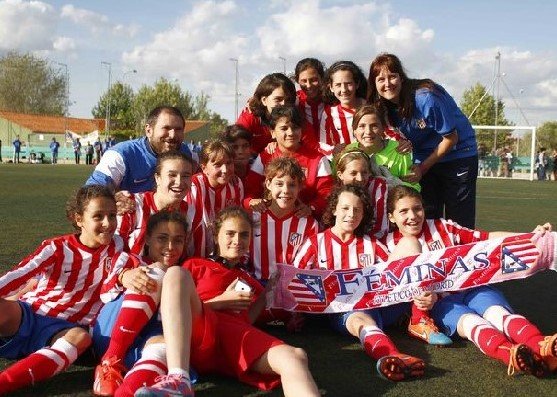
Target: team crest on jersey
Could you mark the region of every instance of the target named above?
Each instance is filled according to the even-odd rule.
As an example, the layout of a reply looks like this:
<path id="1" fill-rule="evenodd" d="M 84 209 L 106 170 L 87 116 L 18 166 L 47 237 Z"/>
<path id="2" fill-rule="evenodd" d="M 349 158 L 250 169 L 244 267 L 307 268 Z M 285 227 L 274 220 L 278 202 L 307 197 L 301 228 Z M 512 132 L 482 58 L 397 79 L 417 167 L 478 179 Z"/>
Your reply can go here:
<path id="1" fill-rule="evenodd" d="M 301 233 L 293 232 L 295 233 L 291 233 L 288 240 L 289 244 L 293 246 L 299 246 L 302 242 L 302 235 Z"/>
<path id="2" fill-rule="evenodd" d="M 359 254 L 358 258 L 358 262 L 364 267 L 369 267 L 373 265 L 374 263 L 374 259 L 373 255 L 369 254 Z"/>
<path id="3" fill-rule="evenodd" d="M 441 241 L 437 240 L 435 240 L 430 243 L 428 243 L 428 246 L 431 251 L 443 249 L 443 245 L 442 245 Z"/>
<path id="4" fill-rule="evenodd" d="M 106 272 L 110 272 L 112 267 L 111 258 L 109 257 L 107 257 L 104 259 L 103 266 Z"/>
<path id="5" fill-rule="evenodd" d="M 416 123 L 418 128 L 421 129 L 425 129 L 427 126 L 425 119 L 421 118 L 423 119 L 418 119 Z"/>

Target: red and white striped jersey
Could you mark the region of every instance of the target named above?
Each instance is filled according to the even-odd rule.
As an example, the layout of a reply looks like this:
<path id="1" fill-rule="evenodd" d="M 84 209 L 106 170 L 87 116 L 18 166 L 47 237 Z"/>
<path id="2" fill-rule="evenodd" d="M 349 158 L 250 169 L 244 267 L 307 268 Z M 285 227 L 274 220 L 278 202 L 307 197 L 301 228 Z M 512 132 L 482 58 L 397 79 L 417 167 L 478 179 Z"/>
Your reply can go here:
<path id="1" fill-rule="evenodd" d="M 157 207 L 154 198 L 154 192 L 146 192 L 133 194 L 133 198 L 135 202 L 135 209 L 118 217 L 118 226 L 115 234 L 120 235 L 127 244 L 129 251 L 137 255 L 141 255 L 145 244 L 146 228 L 148 220 L 151 215 L 160 211 Z M 185 200 L 180 203 L 179 211 L 185 215 L 188 213 L 188 205 Z"/>
<path id="2" fill-rule="evenodd" d="M 267 280 L 276 268 L 276 263 L 290 264 L 301 247 L 308 237 L 318 233 L 318 224 L 316 220 L 311 217 L 299 218 L 292 213 L 281 218 L 278 217 L 269 210 L 262 213 L 254 212 L 252 216 L 254 222 L 253 235 L 250 248 L 250 257 L 254 275 L 258 279 Z"/>
<path id="3" fill-rule="evenodd" d="M 326 207 L 327 202 L 327 198 L 332 190 L 334 182 L 332 176 L 332 172 L 328 160 L 320 153 L 302 146 L 292 157 L 299 163 L 303 170 L 306 177 L 304 187 L 300 190 L 299 199 L 306 204 L 314 207 L 316 217 L 320 217 Z M 249 201 L 254 198 L 259 198 L 263 197 L 264 187 L 264 177 L 265 167 L 275 158 L 285 156 L 278 148 L 271 155 L 265 151 L 260 153 L 252 165 L 246 179 L 246 197 L 244 201 L 244 207 L 249 209 Z"/>
<path id="4" fill-rule="evenodd" d="M 118 236 L 114 236 L 110 244 L 94 249 L 89 248 L 80 242 L 77 235 L 71 234 L 46 240 L 30 255 L 24 259 L 13 269 L 0 278 L 0 296 L 5 297 L 11 295 L 17 291 L 31 279 L 36 278 L 39 284 L 33 289 L 25 294 L 19 299 L 31 305 L 33 311 L 41 315 L 58 318 L 83 325 L 89 325 L 94 321 L 102 305 L 100 297 L 102 284 L 111 282 L 114 286 L 117 279 L 116 268 L 113 264 L 115 254 L 121 252 L 124 246 L 122 239 Z"/>
<path id="5" fill-rule="evenodd" d="M 387 249 L 382 243 L 368 235 L 361 237 L 354 236 L 349 240 L 343 243 L 329 228 L 325 231 L 310 237 L 304 244 L 296 256 L 293 263 L 296 267 L 305 269 L 318 268 L 331 270 L 352 269 L 372 266 L 377 262 L 382 262 L 387 261 L 388 257 Z"/>
<path id="6" fill-rule="evenodd" d="M 332 106 L 325 106 L 321 121 L 320 128 L 319 141 L 333 146 L 342 143 L 348 144 L 355 141 L 352 128 L 352 122 L 355 111 L 345 108 L 344 108 L 340 104 Z"/>
<path id="7" fill-rule="evenodd" d="M 297 90 L 297 105 L 300 111 L 305 117 L 305 119 L 309 128 L 313 133 L 315 137 L 315 139 L 319 141 L 320 135 L 320 128 L 322 116 L 325 108 L 324 102 L 320 101 L 316 102 L 312 101 L 308 101 L 307 96 L 303 90 Z"/>
<path id="8" fill-rule="evenodd" d="M 213 228 L 213 223 L 219 211 L 227 207 L 234 206 L 241 206 L 244 198 L 244 186 L 242 181 L 238 177 L 233 176 L 231 181 L 227 185 L 216 188 L 211 187 L 208 179 L 204 173 L 197 173 L 192 178 L 192 182 L 191 189 L 186 198 L 188 205 L 188 214 L 187 218 L 192 222 L 190 243 L 188 247 L 188 256 L 205 257 L 212 253 L 214 247 Z"/>
<path id="9" fill-rule="evenodd" d="M 370 232 L 371 236 L 381 236 L 387 233 L 389 229 L 389 226 L 387 214 L 387 196 L 388 188 L 386 179 L 382 177 L 371 177 L 368 186 L 368 192 L 374 206 L 374 213 L 375 219 Z"/>
<path id="10" fill-rule="evenodd" d="M 451 220 L 441 219 L 427 219 L 424 223 L 418 239 L 422 247 L 423 252 L 431 251 L 459 245 L 467 244 L 488 239 L 489 237 L 489 232 L 478 230 L 473 230 L 459 225 Z M 389 251 L 392 251 L 402 237 L 400 231 L 396 230 L 389 233 L 386 237 L 385 242 Z"/>

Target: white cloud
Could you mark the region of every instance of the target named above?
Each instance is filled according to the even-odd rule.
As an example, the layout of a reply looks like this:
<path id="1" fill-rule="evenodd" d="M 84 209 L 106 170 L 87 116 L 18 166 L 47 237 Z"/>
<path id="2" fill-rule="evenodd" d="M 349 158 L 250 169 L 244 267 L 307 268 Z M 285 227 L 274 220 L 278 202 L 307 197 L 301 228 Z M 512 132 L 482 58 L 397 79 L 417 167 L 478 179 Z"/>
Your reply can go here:
<path id="1" fill-rule="evenodd" d="M 58 22 L 57 16 L 52 6 L 46 3 L 38 1 L 25 2 L 20 0 L 7 0 L 5 1 L 0 1 L 0 49 L 6 50 L 11 49 L 16 49 L 22 51 L 30 51 L 51 50 Z"/>
<path id="2" fill-rule="evenodd" d="M 70 4 L 62 6 L 60 16 L 73 22 L 73 23 L 86 29 L 96 36 L 103 35 L 103 34 L 129 38 L 134 38 L 139 29 L 137 25 L 126 26 L 121 24 L 113 24 L 106 15 L 100 14 L 86 9 L 78 8 Z"/>
<path id="3" fill-rule="evenodd" d="M 74 39 L 73 38 L 65 37 L 57 37 L 54 41 L 53 46 L 54 50 L 62 52 L 73 52 L 76 48 L 76 44 Z"/>

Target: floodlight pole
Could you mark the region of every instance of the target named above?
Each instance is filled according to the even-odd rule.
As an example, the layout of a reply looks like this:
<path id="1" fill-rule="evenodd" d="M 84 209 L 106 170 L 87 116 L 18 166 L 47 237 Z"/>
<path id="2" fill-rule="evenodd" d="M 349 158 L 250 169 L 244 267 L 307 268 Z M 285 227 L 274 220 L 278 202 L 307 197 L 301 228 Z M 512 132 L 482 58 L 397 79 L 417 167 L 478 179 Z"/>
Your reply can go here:
<path id="1" fill-rule="evenodd" d="M 58 62 L 56 62 L 58 65 L 64 67 L 65 71 L 66 87 L 66 94 L 64 112 L 64 148 L 66 148 L 66 133 L 68 129 L 68 124 L 69 102 L 69 78 L 68 65 L 64 63 Z"/>
<path id="2" fill-rule="evenodd" d="M 286 58 L 282 56 L 279 56 L 278 58 L 283 61 L 283 72 L 286 76 Z"/>
<path id="3" fill-rule="evenodd" d="M 109 62 L 101 61 L 101 65 L 105 65 L 108 66 L 108 86 L 107 95 L 106 116 L 106 127 L 105 125 L 106 136 L 110 135 L 110 121 L 111 99 L 110 93 L 111 83 L 111 63 Z"/>
<path id="4" fill-rule="evenodd" d="M 238 87 L 239 74 L 238 63 L 238 59 L 236 58 L 229 58 L 229 60 L 235 63 L 235 95 L 234 93 L 235 101 L 235 122 L 238 118 L 238 100 L 239 96 Z"/>
<path id="5" fill-rule="evenodd" d="M 498 124 L 498 106 L 500 95 L 500 81 L 501 77 L 500 70 L 501 56 L 500 52 L 497 52 L 497 54 L 495 58 L 496 60 L 497 71 L 496 74 L 496 83 L 497 81 L 496 87 L 495 110 L 495 118 L 494 125 L 497 126 Z M 497 131 L 495 131 L 494 140 L 494 153 L 496 153 L 497 137 Z"/>

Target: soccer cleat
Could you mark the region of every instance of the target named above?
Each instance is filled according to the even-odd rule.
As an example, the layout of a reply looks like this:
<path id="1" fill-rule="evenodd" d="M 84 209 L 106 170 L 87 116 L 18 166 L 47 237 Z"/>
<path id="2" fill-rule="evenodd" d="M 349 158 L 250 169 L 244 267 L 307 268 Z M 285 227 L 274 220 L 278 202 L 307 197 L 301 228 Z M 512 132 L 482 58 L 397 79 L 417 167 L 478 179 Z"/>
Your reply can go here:
<path id="1" fill-rule="evenodd" d="M 416 324 L 409 323 L 408 327 L 408 331 L 410 335 L 414 337 L 422 340 L 429 344 L 440 346 L 444 346 L 449 345 L 453 343 L 451 338 L 440 332 L 436 326 L 431 318 L 427 317 L 422 317 L 418 323 Z"/>
<path id="2" fill-rule="evenodd" d="M 194 397 L 194 393 L 189 379 L 181 375 L 171 374 L 157 377 L 155 380 L 156 383 L 151 386 L 142 387 L 135 392 L 134 397 L 172 397 L 177 396 L 190 397 Z"/>
<path id="3" fill-rule="evenodd" d="M 543 378 L 549 374 L 549 368 L 541 356 L 533 351 L 527 346 L 523 344 L 516 345 L 513 345 L 510 349 L 510 356 L 508 368 L 508 375 L 513 376 L 516 370 L 530 374 L 538 378 Z"/>
<path id="4" fill-rule="evenodd" d="M 103 360 L 96 368 L 93 389 L 94 395 L 101 396 L 113 396 L 116 390 L 123 382 L 123 372 L 125 372 L 125 367 L 120 362 L 120 360 L 113 357 L 107 358 L 109 359 Z"/>
<path id="5" fill-rule="evenodd" d="M 380 376 L 388 380 L 395 381 L 401 381 L 412 378 L 424 376 L 425 364 L 421 359 L 401 353 L 390 355 L 378 359 L 376 367 Z"/>

